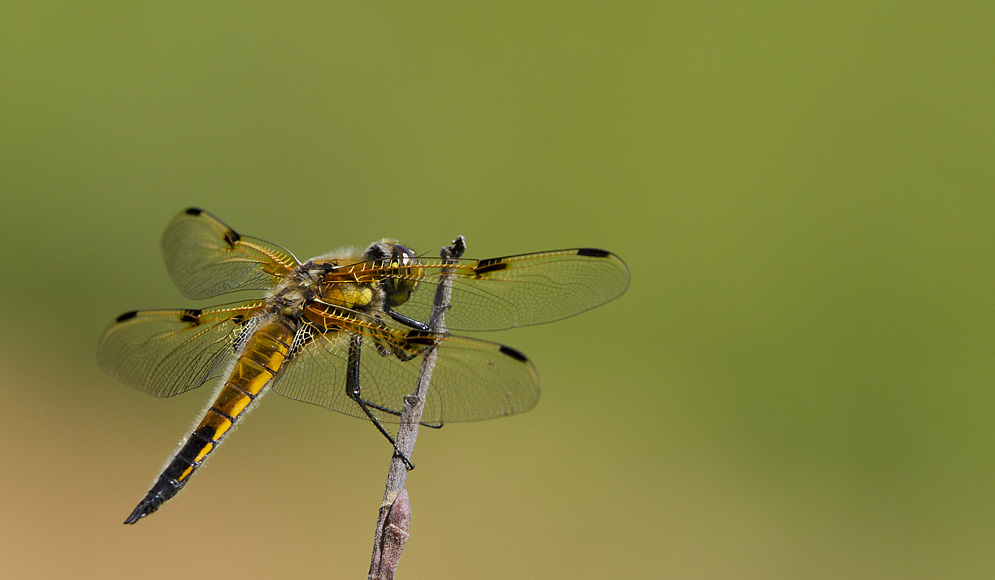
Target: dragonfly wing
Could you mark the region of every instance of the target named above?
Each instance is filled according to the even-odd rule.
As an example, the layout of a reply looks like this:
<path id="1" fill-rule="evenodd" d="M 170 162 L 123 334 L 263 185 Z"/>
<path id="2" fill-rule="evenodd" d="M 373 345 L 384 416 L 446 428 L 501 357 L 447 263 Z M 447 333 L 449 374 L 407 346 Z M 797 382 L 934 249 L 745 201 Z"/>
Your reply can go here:
<path id="1" fill-rule="evenodd" d="M 299 263 L 288 250 L 260 239 L 239 234 L 210 213 L 196 208 L 190 208 L 176 216 L 167 228 L 162 240 L 162 249 L 166 265 L 171 278 L 185 296 L 196 300 L 236 291 L 270 289 L 278 283 Z"/>
<path id="2" fill-rule="evenodd" d="M 242 331 L 251 325 L 251 320 L 262 312 L 263 300 L 254 300 L 219 306 L 205 310 L 180 309 L 131 311 L 122 315 L 107 329 L 100 342 L 97 357 L 100 367 L 129 386 L 158 397 L 169 397 L 197 387 L 223 372 L 235 353 Z"/>
<path id="3" fill-rule="evenodd" d="M 443 267 L 452 271 L 452 294 L 445 321 L 449 330 L 464 331 L 497 330 L 545 323 L 565 318 L 603 304 L 621 295 L 628 287 L 630 276 L 627 265 L 614 253 L 595 249 L 567 249 L 479 260 L 461 260 L 453 265 L 440 260 L 420 258 L 417 265 L 385 268 L 379 276 L 395 278 L 402 283 L 418 283 L 408 300 L 394 308 L 398 313 L 426 323 L 432 316 L 435 288 L 440 281 Z"/>
<path id="4" fill-rule="evenodd" d="M 346 378 L 350 338 L 358 333 L 361 337 L 360 376 L 361 396 L 380 422 L 398 422 L 404 396 L 413 392 L 430 344 L 438 340 L 438 352 L 422 419 L 423 423 L 437 425 L 445 423 L 483 420 L 527 411 L 535 406 L 539 397 L 539 379 L 533 364 L 521 353 L 504 345 L 456 336 L 441 337 L 424 332 L 391 327 L 387 330 L 359 327 L 323 332 L 306 322 L 296 339 L 292 357 L 277 376 L 272 388 L 285 396 L 365 419 L 360 406 L 348 396 Z"/>
<path id="5" fill-rule="evenodd" d="M 427 408 L 423 421 L 432 424 L 483 420 L 525 412 L 535 407 L 541 394 L 538 374 L 532 362 L 520 351 L 497 343 L 459 336 L 450 335 L 440 342 L 428 398 L 433 402 L 432 408 Z"/>

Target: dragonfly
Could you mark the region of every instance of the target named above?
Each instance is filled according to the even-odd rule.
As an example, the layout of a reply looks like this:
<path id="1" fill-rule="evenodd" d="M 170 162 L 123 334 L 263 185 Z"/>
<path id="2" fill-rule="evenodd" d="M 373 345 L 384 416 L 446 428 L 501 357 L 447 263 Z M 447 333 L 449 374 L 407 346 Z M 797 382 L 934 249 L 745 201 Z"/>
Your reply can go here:
<path id="1" fill-rule="evenodd" d="M 391 238 L 371 243 L 365 250 L 343 249 L 301 262 L 286 248 L 237 232 L 209 212 L 192 207 L 175 216 L 162 237 L 162 252 L 170 278 L 188 299 L 204 299 L 235 292 L 264 291 L 263 297 L 204 308 L 133 310 L 118 316 L 100 339 L 97 361 L 106 372 L 129 386 L 157 397 L 170 397 L 212 382 L 215 386 L 214 398 L 125 523 L 133 525 L 176 495 L 243 416 L 267 391 L 371 421 L 400 453 L 384 425 L 399 422 L 404 396 L 413 390 L 423 361 L 432 352 L 436 362 L 420 423 L 427 426 L 489 419 L 528 411 L 537 404 L 540 392 L 539 376 L 531 359 L 515 348 L 449 332 L 499 330 L 559 320 L 606 303 L 626 292 L 631 274 L 623 260 L 609 251 L 591 248 L 577 248 L 482 259 L 446 259 L 421 256 Z M 442 330 L 434 325 L 439 309 L 434 295 L 444 280 L 449 293 Z M 401 454 L 408 469 L 414 466 Z"/>

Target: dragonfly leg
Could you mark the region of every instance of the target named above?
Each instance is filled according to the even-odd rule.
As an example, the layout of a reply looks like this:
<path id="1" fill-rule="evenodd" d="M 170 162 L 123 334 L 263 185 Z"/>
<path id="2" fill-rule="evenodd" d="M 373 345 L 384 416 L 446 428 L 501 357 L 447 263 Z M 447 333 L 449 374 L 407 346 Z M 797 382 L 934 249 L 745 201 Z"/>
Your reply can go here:
<path id="1" fill-rule="evenodd" d="M 375 409 L 388 414 L 400 417 L 401 413 L 399 411 L 388 408 L 368 400 L 363 399 L 361 403 L 368 408 Z M 428 428 L 439 429 L 443 427 L 444 423 L 441 422 L 437 423 L 429 423 L 424 421 L 420 421 L 420 425 Z"/>
<path id="2" fill-rule="evenodd" d="M 347 373 L 347 395 L 356 402 L 380 432 L 392 445 L 395 455 L 401 458 L 408 470 L 414 469 L 414 465 L 398 448 L 395 440 L 386 430 L 368 408 L 367 402 L 362 399 L 359 375 L 360 367 L 361 342 L 362 336 L 357 334 L 350 339 Z M 381 407 L 373 407 L 379 409 Z"/>
<path id="3" fill-rule="evenodd" d="M 390 308 L 385 306 L 384 311 L 396 321 L 407 326 L 420 330 L 427 331 L 430 329 L 429 325 L 399 313 Z"/>

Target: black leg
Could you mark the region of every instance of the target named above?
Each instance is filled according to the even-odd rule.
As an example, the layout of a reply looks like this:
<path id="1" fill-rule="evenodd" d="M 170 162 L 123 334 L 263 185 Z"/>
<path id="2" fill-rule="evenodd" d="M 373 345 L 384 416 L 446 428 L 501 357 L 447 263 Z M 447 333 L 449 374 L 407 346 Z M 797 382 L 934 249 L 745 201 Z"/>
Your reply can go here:
<path id="1" fill-rule="evenodd" d="M 367 400 L 363 399 L 362 404 L 369 408 L 375 409 L 388 414 L 400 417 L 401 416 L 401 412 L 391 409 Z M 436 429 L 442 428 L 445 424 L 441 423 L 428 423 L 420 420 L 420 425 L 426 427 Z"/>
<path id="2" fill-rule="evenodd" d="M 420 330 L 427 331 L 429 330 L 429 325 L 396 312 L 390 308 L 385 306 L 384 311 L 396 321 L 407 326 Z"/>
<path id="3" fill-rule="evenodd" d="M 362 399 L 359 374 L 362 336 L 357 334 L 350 339 L 347 373 L 347 395 L 357 403 L 380 432 L 392 445 L 395 455 L 401 458 L 408 470 L 414 469 L 414 465 L 410 461 L 397 447 L 396 441 L 384 428 L 368 408 L 366 402 Z"/>

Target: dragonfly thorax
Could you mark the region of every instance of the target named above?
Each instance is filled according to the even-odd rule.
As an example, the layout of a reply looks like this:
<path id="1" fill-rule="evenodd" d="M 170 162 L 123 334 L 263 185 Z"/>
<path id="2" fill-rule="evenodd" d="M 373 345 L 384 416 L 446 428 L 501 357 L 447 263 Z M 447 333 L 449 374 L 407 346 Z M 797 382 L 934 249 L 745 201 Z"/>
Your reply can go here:
<path id="1" fill-rule="evenodd" d="M 321 282 L 324 277 L 333 267 L 327 263 L 322 264 L 309 260 L 293 269 L 283 282 L 268 294 L 266 299 L 268 311 L 295 319 L 299 319 L 307 302 L 313 300 L 319 295 Z"/>

